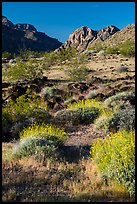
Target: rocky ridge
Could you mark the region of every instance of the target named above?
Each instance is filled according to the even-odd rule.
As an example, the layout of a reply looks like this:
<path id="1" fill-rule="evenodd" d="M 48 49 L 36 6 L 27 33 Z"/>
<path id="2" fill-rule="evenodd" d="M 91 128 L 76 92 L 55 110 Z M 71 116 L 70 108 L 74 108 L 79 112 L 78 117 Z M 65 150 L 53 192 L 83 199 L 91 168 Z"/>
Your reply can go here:
<path id="1" fill-rule="evenodd" d="M 104 41 L 114 34 L 120 30 L 116 27 L 112 25 L 111 25 L 97 31 L 95 31 L 86 26 L 81 26 L 83 27 L 79 28 L 78 29 L 71 33 L 68 39 L 61 47 L 56 50 L 57 51 L 61 50 L 63 48 L 68 48 L 73 46 L 74 47 L 78 50 L 83 51 L 88 47 L 95 41 L 97 40 Z"/>
<path id="2" fill-rule="evenodd" d="M 2 49 L 3 53 L 5 51 L 12 53 L 17 53 L 22 49 L 29 49 L 33 51 L 36 51 L 41 52 L 54 50 L 58 48 L 63 44 L 56 39 L 51 37 L 42 32 L 38 32 L 36 28 L 32 25 L 28 24 L 14 24 L 10 21 L 4 16 L 2 18 Z"/>
<path id="3" fill-rule="evenodd" d="M 112 37 L 107 39 L 101 44 L 107 47 L 113 47 L 125 42 L 125 41 L 130 40 L 134 42 L 135 42 L 135 24 L 130 24 L 126 26 L 126 27 L 119 31 L 115 33 L 113 34 L 115 35 L 110 36 Z"/>

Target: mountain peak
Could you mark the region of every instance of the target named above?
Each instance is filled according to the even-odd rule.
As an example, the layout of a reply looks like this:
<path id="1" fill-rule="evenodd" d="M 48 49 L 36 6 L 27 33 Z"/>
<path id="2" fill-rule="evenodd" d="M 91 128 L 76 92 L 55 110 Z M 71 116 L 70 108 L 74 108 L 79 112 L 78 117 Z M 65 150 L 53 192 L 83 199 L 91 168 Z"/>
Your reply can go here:
<path id="1" fill-rule="evenodd" d="M 110 36 L 119 31 L 121 30 L 119 29 L 115 26 L 111 25 L 109 26 L 108 26 L 98 31 L 97 30 L 97 35 L 103 42 L 105 40 Z"/>
<path id="2" fill-rule="evenodd" d="M 67 48 L 72 46 L 76 48 L 77 50 L 82 51 L 83 51 L 91 44 L 97 39 L 101 40 L 102 41 L 106 40 L 108 38 L 119 30 L 116 26 L 111 25 L 99 30 L 93 30 L 87 26 L 83 26 L 77 29 L 71 33 L 68 39 L 57 51 L 58 51 L 63 48 Z"/>
<path id="3" fill-rule="evenodd" d="M 4 16 L 2 18 L 2 45 L 3 43 L 2 51 L 4 51 L 12 53 L 17 53 L 21 50 L 19 49 L 28 49 L 39 52 L 44 52 L 54 50 L 58 48 L 63 44 L 56 39 L 51 37 L 50 37 L 44 33 L 40 32 L 38 32 L 36 28 L 33 25 L 25 23 L 26 24 L 21 24 L 19 23 L 15 25 Z"/>
<path id="4" fill-rule="evenodd" d="M 2 25 L 9 26 L 7 27 L 12 27 L 13 29 L 14 25 L 11 21 L 10 21 L 6 18 L 8 17 L 2 16 Z"/>
<path id="5" fill-rule="evenodd" d="M 15 27 L 16 29 L 21 30 L 27 30 L 35 32 L 37 32 L 37 30 L 33 25 L 29 24 L 16 24 Z"/>

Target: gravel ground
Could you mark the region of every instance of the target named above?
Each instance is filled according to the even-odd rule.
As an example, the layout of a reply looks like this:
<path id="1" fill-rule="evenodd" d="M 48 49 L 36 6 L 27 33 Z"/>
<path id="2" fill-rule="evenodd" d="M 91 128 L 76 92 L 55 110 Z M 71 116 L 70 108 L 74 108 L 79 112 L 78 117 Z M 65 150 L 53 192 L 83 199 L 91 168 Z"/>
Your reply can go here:
<path id="1" fill-rule="evenodd" d="M 79 147 L 80 146 L 91 145 L 92 141 L 95 139 L 100 138 L 98 137 L 104 138 L 104 136 L 102 132 L 97 133 L 93 131 L 93 125 L 91 124 L 92 125 L 84 126 L 79 126 L 74 129 L 73 127 L 72 131 L 68 132 L 68 138 L 66 142 L 65 143 L 66 146 L 73 146 L 71 145 Z"/>

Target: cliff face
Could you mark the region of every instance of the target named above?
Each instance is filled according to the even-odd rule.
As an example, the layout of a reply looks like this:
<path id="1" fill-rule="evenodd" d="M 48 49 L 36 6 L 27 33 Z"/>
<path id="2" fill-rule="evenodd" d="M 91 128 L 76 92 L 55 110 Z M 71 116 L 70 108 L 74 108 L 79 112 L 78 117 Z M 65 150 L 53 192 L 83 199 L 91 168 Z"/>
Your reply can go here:
<path id="1" fill-rule="evenodd" d="M 2 20 L 2 51 L 6 51 L 12 53 L 17 53 L 22 49 L 29 49 L 35 51 L 41 52 L 54 50 L 58 48 L 63 44 L 56 39 L 51 37 L 50 37 L 44 33 L 40 32 L 37 32 L 37 30 L 33 25 L 27 24 L 14 24 L 5 17 L 3 15 Z"/>
<path id="2" fill-rule="evenodd" d="M 95 40 L 99 40 L 103 41 L 109 38 L 110 36 L 119 31 L 120 30 L 116 27 L 111 25 L 103 29 L 96 31 L 93 30 L 86 26 L 84 26 L 76 30 L 72 33 L 70 35 L 67 41 L 58 49 L 56 50 L 58 51 L 63 48 L 68 48 L 72 46 L 74 47 L 78 50 L 82 51 L 84 50 L 92 44 Z"/>

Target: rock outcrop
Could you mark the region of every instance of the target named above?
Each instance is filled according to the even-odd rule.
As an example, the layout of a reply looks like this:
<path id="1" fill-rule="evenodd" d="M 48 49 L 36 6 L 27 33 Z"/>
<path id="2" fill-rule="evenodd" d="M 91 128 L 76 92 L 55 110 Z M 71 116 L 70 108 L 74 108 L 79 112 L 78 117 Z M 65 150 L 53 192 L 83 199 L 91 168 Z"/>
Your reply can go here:
<path id="1" fill-rule="evenodd" d="M 119 31 L 120 30 L 116 27 L 111 25 L 103 29 L 96 31 L 93 30 L 86 26 L 84 26 L 76 30 L 71 34 L 70 35 L 68 39 L 60 48 L 55 51 L 57 51 L 61 50 L 63 48 L 68 48 L 72 46 L 76 48 L 78 50 L 83 51 L 96 40 L 100 39 L 99 40 L 103 41 L 109 38 L 110 36 Z"/>
<path id="2" fill-rule="evenodd" d="M 2 25 L 12 28 L 14 28 L 16 26 L 4 16 L 2 16 Z"/>
<path id="3" fill-rule="evenodd" d="M 105 28 L 98 31 L 97 32 L 97 37 L 101 39 L 103 41 L 110 37 L 112 35 L 119 31 L 120 30 L 116 27 L 111 25 L 106 27 Z"/>
<path id="4" fill-rule="evenodd" d="M 17 53 L 22 49 L 29 49 L 33 51 L 36 51 L 41 52 L 54 50 L 58 48 L 63 44 L 56 39 L 51 37 L 50 37 L 44 33 L 40 32 L 37 32 L 37 30 L 33 25 L 27 24 L 14 24 L 5 17 L 3 15 L 2 20 L 2 49 L 3 53 L 5 51 L 12 53 Z"/>
<path id="5" fill-rule="evenodd" d="M 128 40 L 133 41 L 135 44 L 135 24 L 130 24 L 128 25 L 124 28 L 121 30 L 117 32 L 110 38 L 106 39 L 103 43 L 104 46 L 108 47 L 112 47 L 117 46 L 123 43 Z"/>
<path id="6" fill-rule="evenodd" d="M 15 29 L 24 31 L 28 31 L 27 30 L 31 32 L 37 32 L 37 30 L 33 25 L 27 24 L 16 24 L 15 27 Z"/>

